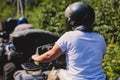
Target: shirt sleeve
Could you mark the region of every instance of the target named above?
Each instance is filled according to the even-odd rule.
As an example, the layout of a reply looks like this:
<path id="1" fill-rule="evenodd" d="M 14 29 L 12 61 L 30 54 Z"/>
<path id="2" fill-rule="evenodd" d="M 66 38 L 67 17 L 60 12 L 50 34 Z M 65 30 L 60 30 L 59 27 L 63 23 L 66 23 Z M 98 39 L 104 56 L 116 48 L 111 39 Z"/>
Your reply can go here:
<path id="1" fill-rule="evenodd" d="M 56 42 L 56 43 L 60 48 L 64 53 L 67 49 L 67 37 L 68 37 L 67 33 L 63 34 Z"/>

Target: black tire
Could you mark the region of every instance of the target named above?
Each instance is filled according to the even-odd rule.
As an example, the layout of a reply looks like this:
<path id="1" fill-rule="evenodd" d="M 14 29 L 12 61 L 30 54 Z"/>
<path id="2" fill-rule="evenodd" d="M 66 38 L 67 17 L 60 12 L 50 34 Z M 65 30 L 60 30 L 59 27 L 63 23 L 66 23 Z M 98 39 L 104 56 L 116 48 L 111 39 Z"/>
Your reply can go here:
<path id="1" fill-rule="evenodd" d="M 3 55 L 5 54 L 4 46 L 0 46 L 0 75 L 3 75 L 3 67 L 7 61 L 7 56 Z"/>
<path id="2" fill-rule="evenodd" d="M 13 75 L 16 70 L 16 68 L 14 64 L 10 62 L 6 63 L 3 69 L 3 80 L 14 80 Z"/>

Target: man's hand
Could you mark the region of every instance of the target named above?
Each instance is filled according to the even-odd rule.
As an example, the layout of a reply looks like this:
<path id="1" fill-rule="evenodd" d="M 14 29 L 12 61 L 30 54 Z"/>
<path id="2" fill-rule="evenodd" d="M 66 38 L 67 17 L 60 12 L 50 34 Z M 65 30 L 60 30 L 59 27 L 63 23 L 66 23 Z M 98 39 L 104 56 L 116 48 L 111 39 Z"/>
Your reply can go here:
<path id="1" fill-rule="evenodd" d="M 36 61 L 37 56 L 38 57 L 40 56 L 37 54 L 34 55 L 33 54 L 31 58 L 35 61 L 33 62 L 37 65 L 39 65 L 39 63 L 40 62 Z"/>
<path id="2" fill-rule="evenodd" d="M 40 55 L 38 54 L 32 55 L 32 58 L 35 62 L 44 63 L 50 62 L 58 58 L 63 52 L 62 51 L 57 44 L 55 45 L 54 45 L 52 49 Z M 36 51 L 36 53 L 37 53 L 37 52 Z"/>
<path id="3" fill-rule="evenodd" d="M 32 58 L 35 62 L 35 59 L 40 55 L 34 54 L 36 55 L 32 55 Z"/>

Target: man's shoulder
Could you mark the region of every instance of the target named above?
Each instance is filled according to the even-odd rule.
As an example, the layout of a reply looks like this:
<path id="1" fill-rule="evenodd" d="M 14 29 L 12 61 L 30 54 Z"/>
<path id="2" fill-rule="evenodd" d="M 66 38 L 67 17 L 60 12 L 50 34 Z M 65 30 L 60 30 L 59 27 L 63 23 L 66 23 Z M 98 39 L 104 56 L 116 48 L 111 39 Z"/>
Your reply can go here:
<path id="1" fill-rule="evenodd" d="M 34 26 L 31 24 L 19 24 L 21 25 L 17 25 L 16 27 L 20 27 L 27 26 Z"/>

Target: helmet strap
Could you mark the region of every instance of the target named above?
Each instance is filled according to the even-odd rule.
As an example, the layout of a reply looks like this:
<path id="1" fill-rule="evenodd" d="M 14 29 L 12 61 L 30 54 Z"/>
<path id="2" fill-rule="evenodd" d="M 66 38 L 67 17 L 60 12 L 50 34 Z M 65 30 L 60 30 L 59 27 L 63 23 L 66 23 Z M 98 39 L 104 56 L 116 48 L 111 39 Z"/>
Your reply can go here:
<path id="1" fill-rule="evenodd" d="M 74 25 L 74 23 L 76 22 L 72 21 L 69 17 L 66 22 L 68 29 L 71 30 Z"/>
<path id="2" fill-rule="evenodd" d="M 81 25 L 83 26 L 79 26 L 74 29 L 77 30 L 85 32 L 93 32 L 93 29 L 91 29 L 91 26 L 85 25 Z"/>

